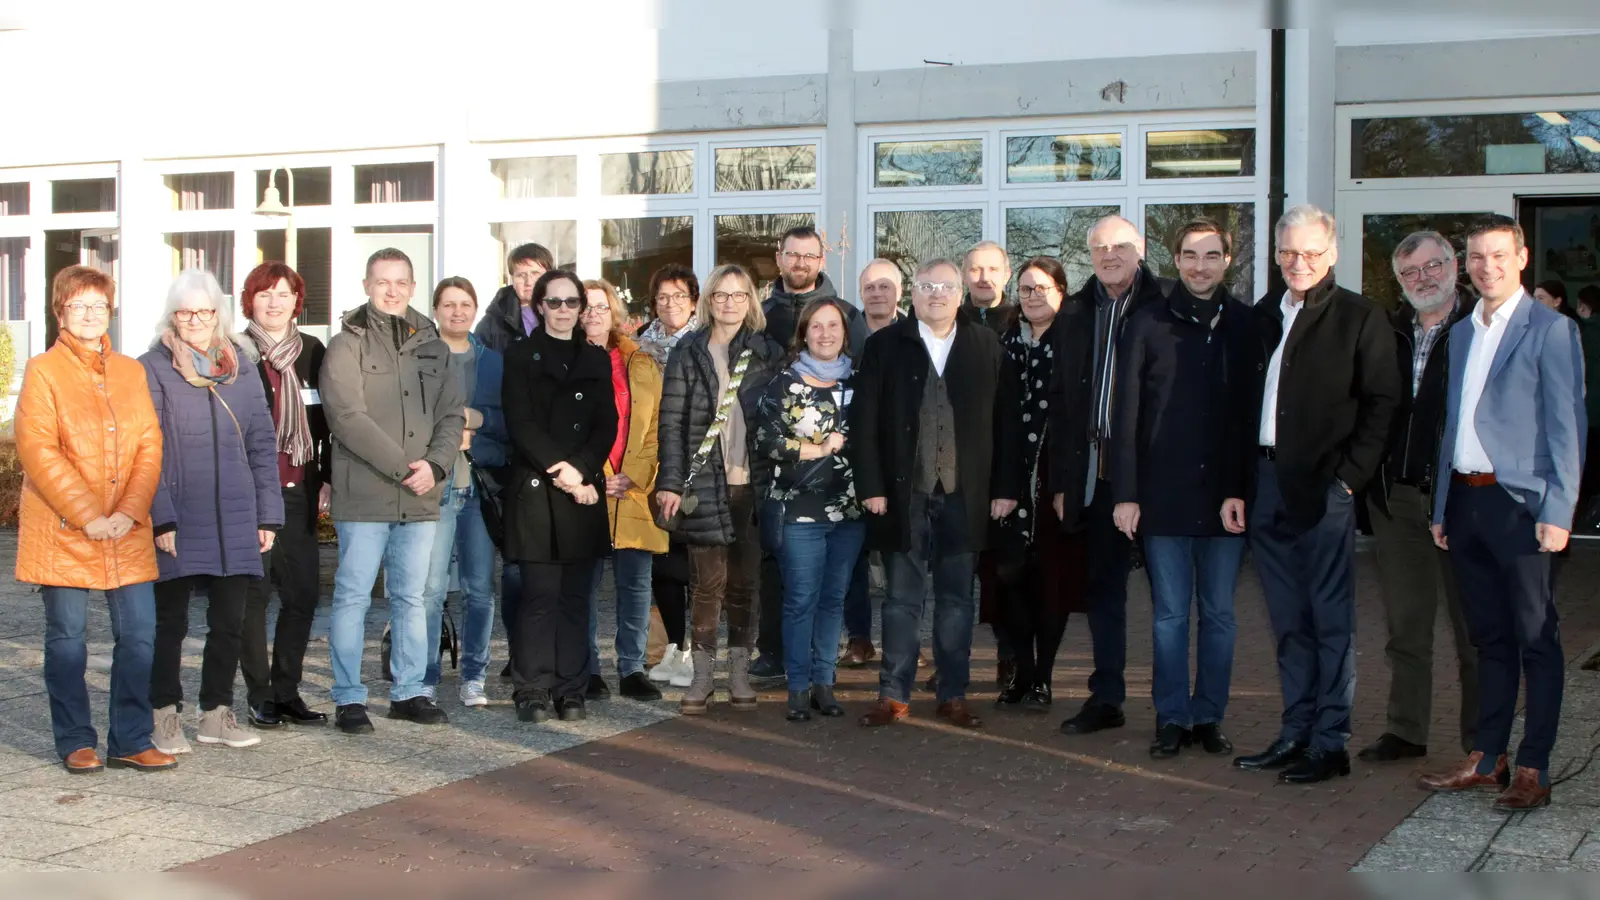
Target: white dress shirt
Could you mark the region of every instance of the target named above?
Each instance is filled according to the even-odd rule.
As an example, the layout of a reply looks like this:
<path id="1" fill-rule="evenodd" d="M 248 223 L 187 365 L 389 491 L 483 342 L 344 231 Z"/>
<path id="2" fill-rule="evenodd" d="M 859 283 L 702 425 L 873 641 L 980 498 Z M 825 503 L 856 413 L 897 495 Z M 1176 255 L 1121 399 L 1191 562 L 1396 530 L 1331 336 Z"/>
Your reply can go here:
<path id="1" fill-rule="evenodd" d="M 943 338 L 937 337 L 926 323 L 919 321 L 918 326 L 919 335 L 925 346 L 937 374 L 942 377 L 956 334 L 957 328 L 953 325 L 948 335 Z"/>
<path id="2" fill-rule="evenodd" d="M 1456 471 L 1466 473 L 1492 473 L 1494 467 L 1480 440 L 1475 423 L 1475 412 L 1482 395 L 1495 357 L 1510 318 L 1524 299 L 1525 291 L 1520 288 L 1513 296 L 1500 305 L 1486 325 L 1482 317 L 1483 302 L 1480 298 L 1471 315 L 1472 339 L 1464 369 L 1452 467 Z"/>
<path id="3" fill-rule="evenodd" d="M 1267 447 L 1275 447 L 1277 442 L 1276 427 L 1280 374 L 1283 353 L 1298 314 L 1304 307 L 1304 302 L 1294 303 L 1290 293 L 1286 290 L 1281 299 L 1280 304 L 1283 315 L 1283 326 L 1280 340 L 1267 365 L 1259 434 L 1259 445 Z"/>

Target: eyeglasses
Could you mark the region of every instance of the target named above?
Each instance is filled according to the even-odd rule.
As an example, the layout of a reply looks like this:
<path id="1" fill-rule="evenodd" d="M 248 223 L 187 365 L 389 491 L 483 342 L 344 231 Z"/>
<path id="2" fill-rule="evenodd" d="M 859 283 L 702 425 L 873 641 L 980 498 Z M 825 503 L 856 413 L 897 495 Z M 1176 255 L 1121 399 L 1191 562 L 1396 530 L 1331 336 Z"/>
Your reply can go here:
<path id="1" fill-rule="evenodd" d="M 721 304 L 740 304 L 749 301 L 751 294 L 745 291 L 735 291 L 731 292 L 717 291 L 710 294 L 710 296 L 713 302 Z"/>
<path id="2" fill-rule="evenodd" d="M 76 302 L 67 304 L 66 309 L 75 314 L 80 316 L 88 314 L 100 315 L 104 315 L 108 313 L 110 309 L 110 305 L 105 302 L 86 303 L 80 302 Z"/>
<path id="3" fill-rule="evenodd" d="M 603 314 L 609 314 L 611 310 L 608 305 L 592 303 L 583 310 L 583 315 L 588 316 L 597 316 Z"/>
<path id="4" fill-rule="evenodd" d="M 542 302 L 550 309 L 553 310 L 559 309 L 564 306 L 570 309 L 576 310 L 581 308 L 584 302 L 583 298 L 575 297 L 559 298 L 545 297 Z"/>
<path id="5" fill-rule="evenodd" d="M 655 299 L 658 304 L 681 305 L 689 303 L 692 299 L 690 294 L 683 292 L 657 294 Z"/>
<path id="6" fill-rule="evenodd" d="M 1276 256 L 1278 262 L 1282 265 L 1292 265 L 1297 258 L 1302 260 L 1309 264 L 1314 264 L 1330 251 L 1331 247 L 1318 251 L 1278 250 Z"/>
<path id="7" fill-rule="evenodd" d="M 783 255 L 786 260 L 791 263 L 801 262 L 814 263 L 821 261 L 823 258 L 820 254 L 806 253 L 801 253 L 794 251 L 784 251 Z"/>
<path id="8" fill-rule="evenodd" d="M 216 309 L 176 309 L 172 315 L 177 322 L 185 323 L 197 320 L 202 323 L 210 323 L 216 318 Z"/>
<path id="9" fill-rule="evenodd" d="M 535 283 L 544 272 L 535 272 L 525 271 L 512 274 L 512 279 L 513 283 L 530 285 Z"/>
<path id="10" fill-rule="evenodd" d="M 959 289 L 959 285 L 949 282 L 936 282 L 924 281 L 913 283 L 914 289 L 922 293 L 930 295 L 954 295 Z"/>
<path id="11" fill-rule="evenodd" d="M 1434 278 L 1438 276 L 1446 265 L 1445 261 L 1436 259 L 1417 267 L 1410 267 L 1400 270 L 1398 274 L 1401 280 L 1408 283 L 1418 281 L 1421 277 Z"/>
<path id="12" fill-rule="evenodd" d="M 1225 258 L 1225 254 L 1214 251 L 1207 252 L 1203 255 L 1189 250 L 1185 250 L 1180 254 L 1180 259 L 1185 261 L 1194 262 L 1203 261 L 1209 263 L 1221 263 Z"/>
<path id="13" fill-rule="evenodd" d="M 1018 287 L 1017 294 L 1020 299 L 1027 299 L 1033 296 L 1046 297 L 1054 290 L 1054 285 L 1042 285 L 1037 287 L 1023 286 Z"/>
<path id="14" fill-rule="evenodd" d="M 1135 250 L 1135 245 L 1130 242 L 1121 242 L 1119 243 L 1112 243 L 1095 245 L 1091 245 L 1089 249 L 1092 255 L 1104 255 L 1119 254 Z"/>

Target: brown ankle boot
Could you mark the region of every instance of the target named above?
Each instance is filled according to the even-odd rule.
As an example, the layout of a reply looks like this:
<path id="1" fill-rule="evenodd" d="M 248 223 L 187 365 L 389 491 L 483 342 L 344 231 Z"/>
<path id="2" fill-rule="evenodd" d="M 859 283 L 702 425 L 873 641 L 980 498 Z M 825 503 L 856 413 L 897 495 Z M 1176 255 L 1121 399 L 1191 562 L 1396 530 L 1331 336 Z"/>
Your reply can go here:
<path id="1" fill-rule="evenodd" d="M 1551 788 L 1540 784 L 1541 771 L 1533 768 L 1518 766 L 1509 786 L 1494 803 L 1495 810 L 1511 812 L 1529 810 L 1549 805 L 1551 797 Z"/>
<path id="2" fill-rule="evenodd" d="M 1453 792 L 1471 789 L 1502 789 L 1508 780 L 1507 757 L 1503 754 L 1498 756 L 1493 771 L 1486 775 L 1479 773 L 1479 766 L 1484 756 L 1482 751 L 1474 751 L 1462 762 L 1444 771 L 1422 776 L 1417 783 L 1421 789 L 1438 792 Z"/>

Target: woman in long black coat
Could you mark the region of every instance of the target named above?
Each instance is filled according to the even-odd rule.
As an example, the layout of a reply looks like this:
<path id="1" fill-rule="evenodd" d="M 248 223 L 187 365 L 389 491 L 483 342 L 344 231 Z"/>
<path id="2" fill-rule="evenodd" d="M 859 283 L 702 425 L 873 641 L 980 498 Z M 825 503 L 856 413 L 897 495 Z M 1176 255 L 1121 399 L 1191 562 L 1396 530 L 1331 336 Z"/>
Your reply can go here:
<path id="1" fill-rule="evenodd" d="M 506 349 L 501 401 L 513 448 L 510 481 L 506 493 L 504 558 L 520 567 L 521 600 L 511 640 L 517 718 L 539 723 L 549 718 L 552 706 L 563 721 L 585 718 L 584 693 L 587 685 L 589 595 L 596 562 L 609 548 L 607 516 L 603 503 L 604 466 L 618 429 L 610 359 L 605 350 L 587 343 L 577 325 L 587 298 L 582 282 L 571 272 L 552 269 L 537 280 L 532 298 L 542 317 L 541 325 L 527 338 Z"/>

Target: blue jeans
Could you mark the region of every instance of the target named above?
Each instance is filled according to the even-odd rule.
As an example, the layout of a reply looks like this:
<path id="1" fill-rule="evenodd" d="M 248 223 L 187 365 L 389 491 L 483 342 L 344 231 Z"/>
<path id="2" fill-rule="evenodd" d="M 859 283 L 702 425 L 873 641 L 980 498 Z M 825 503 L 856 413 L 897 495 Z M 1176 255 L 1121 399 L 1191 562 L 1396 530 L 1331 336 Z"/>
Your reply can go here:
<path id="1" fill-rule="evenodd" d="M 647 550 L 622 548 L 614 551 L 612 562 L 617 610 L 617 630 L 615 642 L 619 678 L 643 671 L 649 627 L 649 614 L 652 601 L 652 554 Z M 595 572 L 589 598 L 589 634 L 590 650 L 588 674 L 599 675 L 601 671 L 598 642 L 598 597 L 605 560 L 600 558 L 595 564 Z"/>
<path id="2" fill-rule="evenodd" d="M 779 554 L 784 590 L 782 621 L 788 691 L 803 691 L 814 685 L 834 685 L 845 596 L 849 592 L 865 536 L 865 523 L 857 520 L 837 522 L 787 522 L 783 527 L 783 545 Z"/>
<path id="3" fill-rule="evenodd" d="M 114 642 L 111 676 L 107 747 L 110 757 L 132 756 L 151 748 L 152 714 L 149 698 L 155 627 L 154 585 L 144 582 L 106 591 Z M 44 655 L 44 675 L 49 698 L 55 749 L 63 759 L 79 749 L 96 747 L 99 739 L 92 724 L 90 703 L 84 676 L 87 660 L 85 633 L 89 591 L 76 588 L 44 586 L 42 590 L 46 621 Z"/>
<path id="4" fill-rule="evenodd" d="M 493 569 L 495 560 L 494 548 L 482 519 L 476 492 L 469 487 L 464 489 L 446 488 L 441 506 L 439 525 L 435 535 L 424 597 L 427 626 L 427 647 L 436 650 L 441 646 L 442 612 L 449 586 L 451 569 L 454 561 L 465 607 L 459 630 L 461 646 L 461 682 L 484 680 L 494 615 Z M 441 653 L 433 652 L 429 657 L 423 684 L 436 687 L 441 677 Z"/>
<path id="5" fill-rule="evenodd" d="M 1153 536 L 1144 538 L 1145 557 L 1153 601 L 1153 675 L 1152 696 L 1159 726 L 1173 723 L 1183 727 L 1222 722 L 1229 696 L 1236 632 L 1234 592 L 1245 543 L 1243 536 L 1186 537 L 1176 536 Z M 1196 677 L 1192 699 L 1188 685 L 1191 600 L 1197 598 L 1199 610 Z"/>
<path id="6" fill-rule="evenodd" d="M 366 615 L 371 603 L 371 592 L 381 565 L 386 574 L 391 642 L 391 702 L 406 700 L 422 694 L 428 656 L 427 631 L 423 600 L 437 521 L 418 522 L 336 522 L 339 556 L 335 579 L 329 639 L 334 682 L 330 695 L 337 705 L 366 704 L 368 692 L 361 679 L 361 665 L 365 642 Z"/>
<path id="7" fill-rule="evenodd" d="M 976 610 L 973 583 L 976 554 L 970 550 L 963 499 L 960 493 L 913 494 L 907 510 L 911 551 L 887 553 L 888 591 L 882 609 L 882 664 L 880 672 L 880 696 L 908 704 L 917 672 L 921 626 L 930 576 L 935 594 L 933 644 L 939 703 L 965 696 L 969 680 L 972 633 Z"/>

